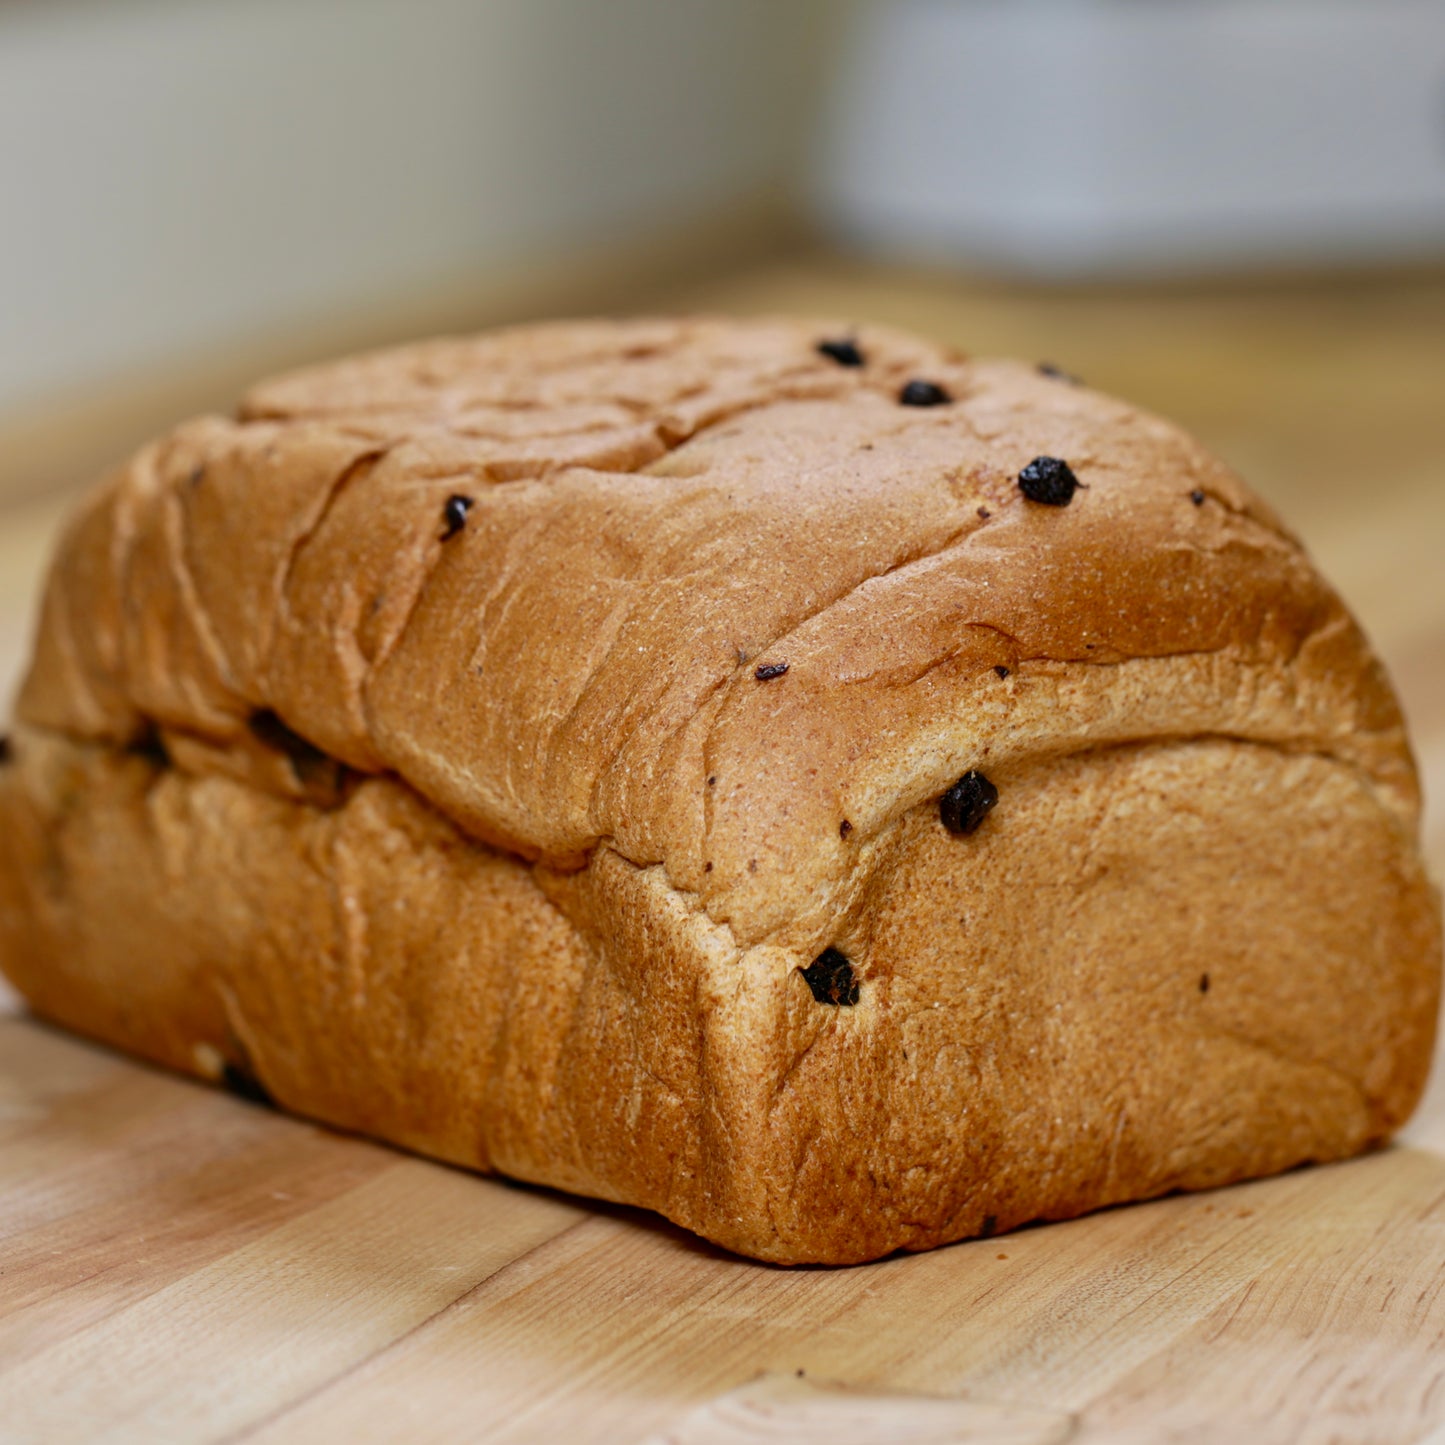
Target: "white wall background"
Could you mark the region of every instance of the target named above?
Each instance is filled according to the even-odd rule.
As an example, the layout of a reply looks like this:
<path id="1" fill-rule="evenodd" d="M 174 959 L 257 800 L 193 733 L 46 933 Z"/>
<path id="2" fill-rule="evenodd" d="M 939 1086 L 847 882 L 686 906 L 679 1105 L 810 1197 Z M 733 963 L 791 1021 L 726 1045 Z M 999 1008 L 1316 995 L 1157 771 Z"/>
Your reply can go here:
<path id="1" fill-rule="evenodd" d="M 1274 262 L 1390 259 L 1445 251 L 1445 0 L 678 0 L 0 0 L 0 424 L 65 413 L 67 398 L 115 395 L 131 378 L 284 334 L 346 335 L 336 319 L 405 309 L 410 295 L 459 295 L 482 277 L 513 278 L 519 265 L 579 258 L 805 186 L 823 228 L 880 255 L 956 260 L 1044 277 L 1132 276 Z M 844 43 L 821 126 L 815 103 L 835 34 Z"/>
<path id="2" fill-rule="evenodd" d="M 937 0 L 870 0 L 850 34 L 821 139 L 811 192 L 823 224 L 864 249 L 888 255 L 971 262 L 991 269 L 1053 279 L 1131 278 L 1278 265 L 1386 262 L 1445 255 L 1445 0 Z"/>
<path id="3" fill-rule="evenodd" d="M 236 339 L 393 298 L 412 287 L 545 253 L 570 255 L 779 187 L 790 174 L 809 107 L 814 21 L 831 0 L 309 0 L 34 0 L 0 6 L 0 412 Z"/>

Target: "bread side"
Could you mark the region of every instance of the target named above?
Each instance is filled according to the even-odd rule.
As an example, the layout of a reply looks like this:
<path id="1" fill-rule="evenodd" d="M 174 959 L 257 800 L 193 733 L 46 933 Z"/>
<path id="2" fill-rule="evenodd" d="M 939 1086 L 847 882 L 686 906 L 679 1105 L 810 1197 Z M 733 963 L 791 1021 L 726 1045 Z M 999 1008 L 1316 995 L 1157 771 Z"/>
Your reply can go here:
<path id="1" fill-rule="evenodd" d="M 887 332 L 860 335 L 867 366 L 847 369 L 817 353 L 814 325 L 702 322 L 544 328 L 366 358 L 257 389 L 238 420 L 201 419 L 145 451 L 77 517 L 54 568 L 12 766 L 0 775 L 6 842 L 0 960 L 41 1012 L 184 1069 L 243 1062 L 287 1106 L 456 1161 L 652 1207 L 727 1245 L 774 1260 L 850 1260 L 1353 1152 L 1397 1128 L 1424 1084 L 1438 971 L 1438 910 L 1414 853 L 1415 780 L 1394 698 L 1357 628 L 1268 510 L 1174 428 L 1010 363 L 972 363 Z M 974 835 L 941 826 L 938 796 L 966 770 L 985 769 L 1001 801 Z M 1030 503 L 1014 477 L 1039 454 L 1067 456 L 1084 486 L 1067 508 Z M 804 971 L 829 948 L 848 962 L 856 1003 L 817 999 Z M 954 400 L 923 409 L 899 405 L 903 382 L 924 373 Z"/>
<path id="2" fill-rule="evenodd" d="M 0 774 L 0 930 L 7 970 L 41 1014 L 188 1072 L 257 1079 L 286 1108 L 461 1164 L 651 1208 L 727 1246 L 768 1260 L 850 1262 L 1182 1188 L 1199 1188 L 1353 1153 L 1386 1137 L 1411 1111 L 1427 1067 L 1433 1032 L 1435 923 L 1431 893 L 1358 776 L 1321 760 L 1216 739 L 1100 750 L 1004 773 L 1009 807 L 964 846 L 922 808 L 899 822 L 835 938 L 860 971 L 857 1006 L 819 1006 L 788 949 L 740 946 L 660 876 L 604 850 L 577 873 L 532 867 L 471 840 L 395 781 L 368 780 L 333 810 L 274 797 L 226 777 L 193 778 L 141 756 L 26 733 L 16 741 L 25 764 Z"/>

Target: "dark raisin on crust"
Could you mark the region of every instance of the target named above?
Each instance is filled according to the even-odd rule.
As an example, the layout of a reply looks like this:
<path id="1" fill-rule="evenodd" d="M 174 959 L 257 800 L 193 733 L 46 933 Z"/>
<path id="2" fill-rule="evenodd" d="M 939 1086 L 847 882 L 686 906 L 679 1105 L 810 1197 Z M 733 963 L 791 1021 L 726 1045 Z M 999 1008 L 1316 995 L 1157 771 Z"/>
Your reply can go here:
<path id="1" fill-rule="evenodd" d="M 902 405 L 914 407 L 931 407 L 949 403 L 953 399 L 941 385 L 925 380 L 915 379 L 906 383 L 899 394 L 899 401 Z"/>
<path id="2" fill-rule="evenodd" d="M 442 541 L 448 540 L 462 530 L 466 524 L 467 515 L 474 504 L 474 498 L 461 494 L 455 494 L 448 497 L 443 507 L 443 530 L 441 536 Z"/>
<path id="3" fill-rule="evenodd" d="M 960 778 L 942 797 L 939 805 L 940 819 L 947 830 L 957 836 L 974 833 L 997 803 L 999 795 L 996 786 L 978 770 L 971 770 Z"/>
<path id="4" fill-rule="evenodd" d="M 855 341 L 850 338 L 826 339 L 818 343 L 816 349 L 819 353 L 842 366 L 855 368 L 864 366 L 865 360 Z"/>
<path id="5" fill-rule="evenodd" d="M 1047 377 L 1077 386 L 1081 384 L 1080 378 L 1074 374 L 1048 361 L 1038 363 L 1037 369 L 1039 373 Z"/>
<path id="6" fill-rule="evenodd" d="M 808 967 L 800 970 L 812 993 L 815 1001 L 832 1006 L 855 1006 L 859 999 L 860 987 L 848 958 L 837 949 L 829 946 Z"/>
<path id="7" fill-rule="evenodd" d="M 978 1238 L 985 1239 L 992 1237 L 997 1232 L 997 1216 L 990 1214 L 985 1217 L 981 1225 Z"/>
<path id="8" fill-rule="evenodd" d="M 9 735 L 0 734 L 0 766 L 4 766 L 14 761 L 14 748 Z"/>
<path id="9" fill-rule="evenodd" d="M 1197 507 L 1203 505 L 1206 499 L 1206 494 L 1201 489 L 1195 489 L 1190 492 L 1190 501 Z"/>
<path id="10" fill-rule="evenodd" d="M 759 681 L 768 681 L 783 676 L 789 669 L 789 665 L 785 660 L 775 663 L 760 665 L 755 669 L 755 678 Z"/>
<path id="11" fill-rule="evenodd" d="M 845 839 L 850 835 L 853 830 L 853 826 L 849 820 L 844 819 L 840 822 L 839 829 L 840 838 Z"/>
<path id="12" fill-rule="evenodd" d="M 157 729 L 150 727 L 126 746 L 126 751 L 130 754 L 144 759 L 157 769 L 168 767 L 171 761 L 170 756 Z"/>
<path id="13" fill-rule="evenodd" d="M 1068 505 L 1080 483 L 1066 461 L 1049 456 L 1038 456 L 1018 474 L 1017 485 L 1027 498 L 1037 503 L 1056 507 Z"/>
<path id="14" fill-rule="evenodd" d="M 977 507 L 977 515 L 980 520 L 989 520 L 991 516 L 991 512 L 984 506 Z"/>
<path id="15" fill-rule="evenodd" d="M 228 1092 L 245 1101 L 268 1107 L 274 1107 L 274 1101 L 269 1093 L 255 1076 L 247 1068 L 227 1060 L 223 1066 L 221 1081 L 222 1085 Z"/>
<path id="16" fill-rule="evenodd" d="M 993 670 L 1000 679 L 1006 679 L 1010 674 L 1010 669 L 1004 665 L 995 665 Z"/>
<path id="17" fill-rule="evenodd" d="M 1201 975 L 1198 987 L 1201 994 L 1208 993 L 1210 986 L 1210 979 L 1207 972 Z"/>
<path id="18" fill-rule="evenodd" d="M 248 721 L 249 730 L 261 744 L 284 754 L 287 758 L 297 782 L 303 787 L 330 790 L 339 788 L 346 770 L 345 766 L 295 732 L 274 712 L 267 709 L 252 714 Z"/>

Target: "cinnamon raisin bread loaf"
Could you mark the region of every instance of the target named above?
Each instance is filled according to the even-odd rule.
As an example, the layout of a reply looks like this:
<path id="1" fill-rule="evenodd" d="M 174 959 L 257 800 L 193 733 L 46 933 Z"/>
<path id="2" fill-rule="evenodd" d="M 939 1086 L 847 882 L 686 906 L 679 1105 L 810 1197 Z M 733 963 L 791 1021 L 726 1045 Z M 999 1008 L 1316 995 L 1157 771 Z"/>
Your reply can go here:
<path id="1" fill-rule="evenodd" d="M 285 376 L 149 445 L 89 497 L 61 541 L 0 778 L 0 964 L 39 1015 L 154 1060 L 272 1097 L 281 1107 L 456 1163 L 650 1208 L 730 1248 L 768 1260 L 850 1262 L 1357 1153 L 1397 1130 L 1420 1095 L 1432 1046 L 1440 960 L 1439 909 L 1416 852 L 1417 783 L 1395 698 L 1358 627 L 1268 507 L 1175 427 L 1027 364 L 967 359 L 905 335 L 789 321 L 684 320 L 544 326 L 428 343 Z"/>

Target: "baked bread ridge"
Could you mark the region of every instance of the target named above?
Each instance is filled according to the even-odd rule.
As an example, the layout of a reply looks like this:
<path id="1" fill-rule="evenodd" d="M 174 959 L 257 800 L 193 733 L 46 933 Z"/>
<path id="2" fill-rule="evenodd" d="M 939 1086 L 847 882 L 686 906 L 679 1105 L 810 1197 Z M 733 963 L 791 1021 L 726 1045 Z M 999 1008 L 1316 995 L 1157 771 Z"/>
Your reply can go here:
<path id="1" fill-rule="evenodd" d="M 53 569 L 12 768 L 0 777 L 8 849 L 0 960 L 41 1012 L 184 1068 L 242 1053 L 283 1104 L 445 1157 L 655 1208 L 724 1244 L 766 1258 L 839 1262 L 1355 1151 L 1399 1126 L 1424 1084 L 1438 971 L 1438 913 L 1414 852 L 1414 774 L 1393 695 L 1355 625 L 1266 508 L 1172 427 L 1014 364 L 969 362 L 883 330 L 857 334 L 867 366 L 846 368 L 817 353 L 818 323 L 693 321 L 544 327 L 366 357 L 257 388 L 237 422 L 202 418 L 146 450 L 77 517 Z M 430 869 L 461 851 L 506 894 L 492 911 L 526 928 L 466 976 L 504 1002 L 512 1052 L 485 1051 L 437 1025 L 417 1038 L 365 1022 L 452 989 L 469 948 L 449 933 L 346 954 L 367 1007 L 338 1015 L 339 984 L 299 931 L 282 947 L 267 933 L 294 883 L 278 866 L 376 813 L 383 793 Z M 1045 779 L 1076 811 L 1048 845 L 1062 875 L 1099 853 L 1094 834 L 1125 802 L 1152 818 L 1166 796 L 1182 834 L 1155 820 L 1152 858 L 1121 842 L 1126 885 L 1076 878 L 1080 898 L 1109 890 L 1115 919 L 1079 932 L 1077 899 L 1057 898 L 970 977 L 949 926 L 907 896 L 907 879 L 1001 864 L 992 895 L 1034 893 L 1019 818 L 1047 819 Z M 129 947 L 122 930 L 85 931 L 107 872 L 159 845 L 151 810 L 170 796 L 211 847 L 185 846 L 198 899 L 226 898 L 239 952 L 175 908 L 175 886 L 127 889 L 134 938 L 162 939 L 178 961 L 147 1011 L 120 1008 Z M 1105 969 L 1095 1005 L 1066 991 L 1068 1029 L 1047 1039 L 1066 1098 L 1025 1051 L 998 1085 L 1009 990 L 1029 993 L 1058 939 L 1076 948 L 1046 979 Z M 1001 806 L 973 838 L 943 833 L 937 795 L 979 764 L 1001 788 Z M 1289 864 L 1238 818 L 1208 848 L 1183 825 L 1271 794 L 1267 820 L 1311 859 Z M 1086 487 L 1066 509 L 1025 501 L 1013 476 L 1037 454 L 1068 457 Z M 858 1004 L 820 1005 L 798 971 L 831 945 L 854 961 Z M 270 842 L 244 863 L 254 896 L 237 904 L 235 846 L 201 827 L 214 808 Z M 1163 858 L 1196 894 L 1177 938 L 1155 918 Z M 130 838 L 108 863 L 45 851 L 54 832 Z M 1172 1006 L 1146 1069 L 1124 1043 L 1166 994 Z M 403 895 L 360 863 L 368 927 Z M 920 374 L 952 393 L 947 405 L 901 408 L 897 390 Z M 1176 951 L 1166 983 L 1138 952 L 1144 919 Z M 1292 918 L 1309 899 L 1339 938 L 1269 922 L 1267 900 Z M 1228 903 L 1243 858 L 1268 885 L 1253 910 Z M 1231 973 L 1248 982 L 1249 1018 L 1218 1029 Z M 130 748 L 157 734 L 176 767 L 158 782 Z M 951 899 L 975 964 L 980 898 Z M 905 965 L 902 941 L 935 964 L 927 987 Z M 442 509 L 463 493 L 472 500 L 453 536 Z M 93 805 L 105 827 L 60 827 Z M 492 1018 L 468 992 L 462 1018 Z"/>

